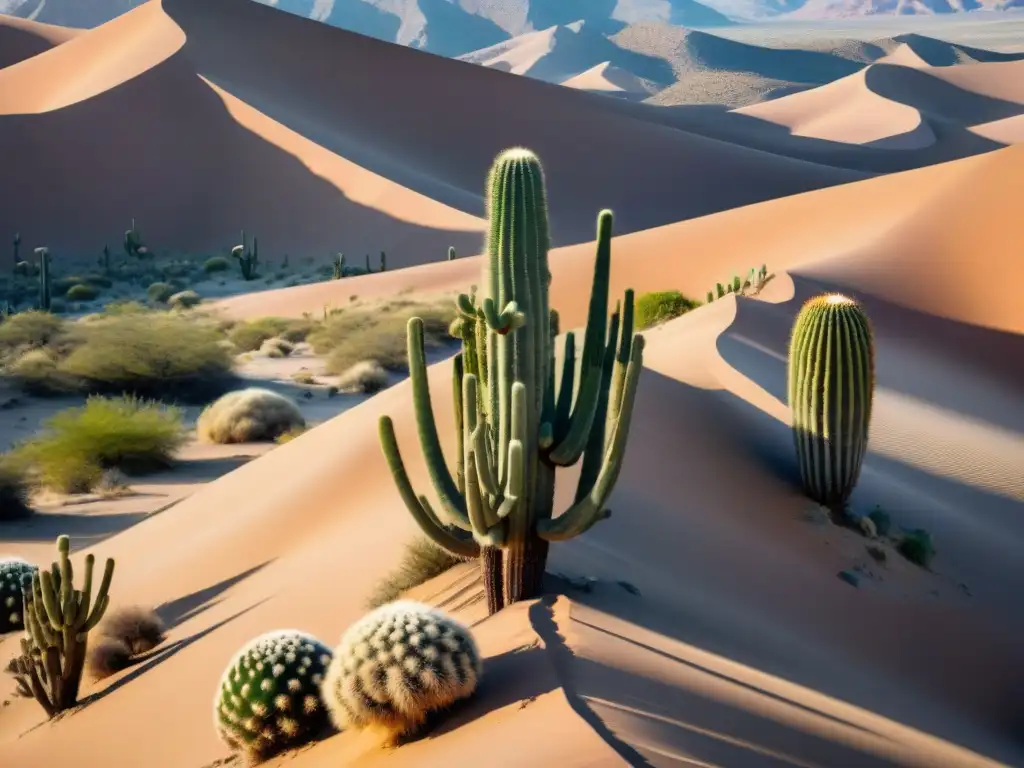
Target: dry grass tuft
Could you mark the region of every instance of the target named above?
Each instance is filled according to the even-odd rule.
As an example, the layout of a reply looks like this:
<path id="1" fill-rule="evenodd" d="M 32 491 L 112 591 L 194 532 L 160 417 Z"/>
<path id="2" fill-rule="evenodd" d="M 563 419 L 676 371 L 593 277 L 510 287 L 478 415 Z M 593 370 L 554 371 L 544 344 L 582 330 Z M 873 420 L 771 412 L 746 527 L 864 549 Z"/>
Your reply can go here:
<path id="1" fill-rule="evenodd" d="M 92 677 L 98 680 L 107 678 L 133 665 L 132 653 L 126 644 L 122 641 L 110 637 L 102 639 L 88 650 L 87 666 Z"/>
<path id="2" fill-rule="evenodd" d="M 297 428 L 305 428 L 306 422 L 298 407 L 289 399 L 270 390 L 259 388 L 248 388 L 226 394 L 205 409 L 201 414 L 197 423 L 198 437 L 204 442 L 221 444 L 276 440 L 281 435 Z"/>
<path id="3" fill-rule="evenodd" d="M 397 568 L 376 585 L 367 600 L 366 607 L 375 608 L 394 601 L 407 591 L 449 570 L 462 561 L 454 555 L 442 549 L 422 535 L 407 544 L 401 560 Z"/>
<path id="4" fill-rule="evenodd" d="M 388 387 L 388 372 L 375 360 L 359 361 L 339 376 L 338 387 L 341 392 L 352 394 L 372 394 Z"/>
<path id="5" fill-rule="evenodd" d="M 122 642 L 133 656 L 148 652 L 165 640 L 165 627 L 163 622 L 154 610 L 138 606 L 130 606 L 115 610 L 107 615 L 101 623 L 97 631 L 101 636 Z"/>

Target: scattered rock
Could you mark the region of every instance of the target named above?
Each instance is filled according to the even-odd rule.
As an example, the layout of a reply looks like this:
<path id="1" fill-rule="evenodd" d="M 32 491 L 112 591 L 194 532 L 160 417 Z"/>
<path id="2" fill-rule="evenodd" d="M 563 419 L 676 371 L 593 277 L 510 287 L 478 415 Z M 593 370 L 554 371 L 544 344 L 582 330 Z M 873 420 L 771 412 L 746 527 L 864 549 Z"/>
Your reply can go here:
<path id="1" fill-rule="evenodd" d="M 867 551 L 872 558 L 878 562 L 886 562 L 887 558 L 887 554 L 884 548 L 878 545 L 869 544 L 865 546 Z"/>
<path id="2" fill-rule="evenodd" d="M 845 569 L 837 574 L 839 579 L 858 589 L 860 580 L 859 576 L 852 572 Z"/>

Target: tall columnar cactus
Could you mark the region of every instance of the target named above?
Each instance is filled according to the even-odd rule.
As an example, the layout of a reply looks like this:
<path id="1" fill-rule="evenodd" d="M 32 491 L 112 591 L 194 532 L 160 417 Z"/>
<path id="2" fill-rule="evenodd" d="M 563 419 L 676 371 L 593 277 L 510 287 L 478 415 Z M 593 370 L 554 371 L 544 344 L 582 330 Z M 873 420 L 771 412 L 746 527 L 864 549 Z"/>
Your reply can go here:
<path id="1" fill-rule="evenodd" d="M 4 634 L 24 628 L 23 607 L 23 586 L 29 582 L 38 569 L 33 565 L 19 558 L 5 558 L 0 561 L 0 634 Z"/>
<path id="2" fill-rule="evenodd" d="M 451 261 L 455 260 L 457 258 L 456 251 L 454 247 L 449 247 L 448 252 L 448 260 Z"/>
<path id="3" fill-rule="evenodd" d="M 721 282 L 716 283 L 716 290 L 718 298 L 723 298 L 726 292 Z"/>
<path id="4" fill-rule="evenodd" d="M 13 240 L 13 251 L 14 265 L 17 266 L 20 262 L 20 251 L 21 237 L 20 233 L 15 233 Z"/>
<path id="5" fill-rule="evenodd" d="M 232 250 L 232 255 L 239 263 L 241 273 L 245 281 L 250 281 L 258 277 L 258 239 L 254 237 L 251 251 L 247 247 L 245 231 L 242 229 L 241 236 L 242 240 L 241 244 L 235 246 Z"/>
<path id="6" fill-rule="evenodd" d="M 414 317 L 408 324 L 408 351 L 417 427 L 428 470 L 441 507 L 438 511 L 411 488 L 389 416 L 380 418 L 381 444 L 400 493 L 414 518 L 434 542 L 462 557 L 481 555 L 490 611 L 540 593 L 549 542 L 573 538 L 611 514 L 605 506 L 621 469 L 642 361 L 643 337 L 634 337 L 632 291 L 627 291 L 622 316 L 614 313 L 609 329 L 608 306 L 612 219 L 610 210 L 599 215 L 593 283 L 579 372 L 574 334 L 567 334 L 562 374 L 556 387 L 554 317 L 549 307 L 548 230 L 543 174 L 539 160 L 527 150 L 511 149 L 498 157 L 488 179 L 490 231 L 482 279 L 482 301 L 462 295 L 457 304 L 460 315 L 472 328 L 472 341 L 455 360 L 454 397 L 461 455 L 456 462 L 465 483 L 459 484 L 446 465 L 432 411 L 424 351 L 423 321 Z M 573 505 L 556 518 L 553 514 L 555 470 L 583 461 Z"/>
<path id="7" fill-rule="evenodd" d="M 714 293 L 712 291 L 708 291 L 706 295 L 706 303 L 710 304 L 714 301 L 715 297 Z"/>
<path id="8" fill-rule="evenodd" d="M 104 245 L 100 259 L 100 266 L 102 267 L 104 274 L 109 274 L 111 270 L 110 267 L 110 250 L 108 245 Z"/>
<path id="9" fill-rule="evenodd" d="M 328 669 L 322 689 L 323 698 L 337 727 L 342 730 L 375 728 L 384 731 L 393 740 L 413 733 L 430 715 L 474 694 L 482 674 L 482 660 L 470 630 L 452 617 L 427 605 L 411 601 L 398 601 L 380 607 L 353 624 L 343 635 Z"/>
<path id="10" fill-rule="evenodd" d="M 54 563 L 50 571 L 42 570 L 34 573 L 30 582 L 23 586 L 23 612 L 26 629 L 25 638 L 21 641 L 22 655 L 13 661 L 13 670 L 22 692 L 31 693 L 50 717 L 75 705 L 84 668 L 89 633 L 103 617 L 109 602 L 108 592 L 114 569 L 114 560 L 107 559 L 102 579 L 94 599 L 92 586 L 95 557 L 91 554 L 86 556 L 84 582 L 81 590 L 74 589 L 72 565 L 69 556 L 70 543 L 67 535 L 57 538 L 59 561 Z"/>
<path id="11" fill-rule="evenodd" d="M 336 280 L 341 279 L 345 276 L 345 258 L 344 254 L 338 253 L 334 258 L 332 264 L 332 279 Z"/>
<path id="12" fill-rule="evenodd" d="M 380 260 L 380 272 L 386 271 L 386 253 L 383 251 L 381 251 Z"/>
<path id="13" fill-rule="evenodd" d="M 734 293 L 741 293 L 742 287 L 742 280 L 738 275 L 734 275 L 732 283 L 732 289 Z"/>
<path id="14" fill-rule="evenodd" d="M 253 762 L 265 759 L 281 751 L 309 741 L 328 723 L 328 714 L 320 693 L 322 680 L 332 656 L 330 649 L 314 637 L 296 630 L 279 630 L 256 637 L 241 648 L 228 665 L 222 677 L 214 699 L 214 723 L 219 735 L 233 750 L 243 753 Z"/>
<path id="15" fill-rule="evenodd" d="M 35 248 L 35 253 L 38 259 L 39 303 L 39 309 L 45 311 L 49 311 L 51 304 L 51 288 L 50 257 L 48 248 L 44 247 Z"/>
<path id="16" fill-rule="evenodd" d="M 867 447 L 874 388 L 874 344 L 869 320 L 859 305 L 851 299 L 839 294 L 816 296 L 805 303 L 794 324 L 789 350 L 788 397 L 792 412 L 792 424 L 802 481 L 808 495 L 822 505 L 839 510 L 847 501 L 858 479 Z"/>

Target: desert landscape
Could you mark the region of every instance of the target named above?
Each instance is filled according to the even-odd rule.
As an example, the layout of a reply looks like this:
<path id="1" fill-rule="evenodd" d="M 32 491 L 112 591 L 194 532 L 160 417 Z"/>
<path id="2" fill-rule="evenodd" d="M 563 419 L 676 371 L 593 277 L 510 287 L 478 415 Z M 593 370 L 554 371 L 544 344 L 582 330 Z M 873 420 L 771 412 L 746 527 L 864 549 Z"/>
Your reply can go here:
<path id="1" fill-rule="evenodd" d="M 890 15 L 868 5 L 806 2 L 430 3 L 160 0 L 78 3 L 6 0 L 0 25 L 0 768 L 288 766 L 795 766 L 820 768 L 1024 766 L 1024 309 L 1015 284 L 1024 264 L 1024 18 L 1007 3 L 942 11 L 919 0 Z"/>

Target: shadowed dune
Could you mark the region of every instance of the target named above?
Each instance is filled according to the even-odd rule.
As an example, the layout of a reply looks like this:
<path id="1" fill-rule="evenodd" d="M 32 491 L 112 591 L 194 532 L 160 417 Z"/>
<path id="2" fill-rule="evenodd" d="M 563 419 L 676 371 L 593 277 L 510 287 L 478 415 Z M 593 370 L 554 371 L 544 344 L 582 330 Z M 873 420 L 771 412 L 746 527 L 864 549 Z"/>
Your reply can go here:
<path id="1" fill-rule="evenodd" d="M 0 15 L 0 70 L 49 50 L 75 37 L 79 30 L 50 25 L 9 16 Z"/>

